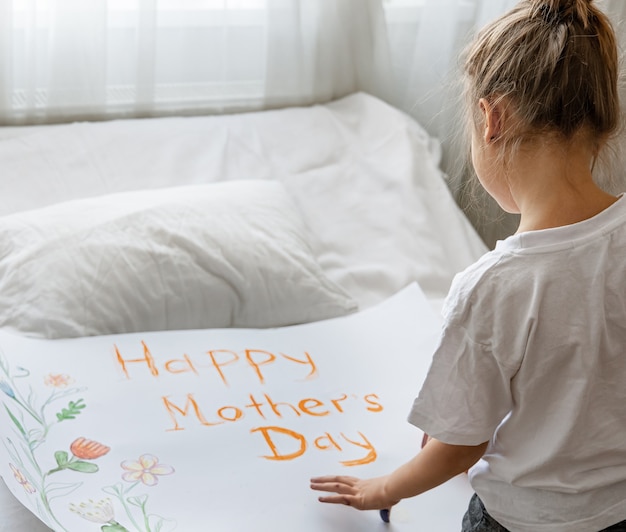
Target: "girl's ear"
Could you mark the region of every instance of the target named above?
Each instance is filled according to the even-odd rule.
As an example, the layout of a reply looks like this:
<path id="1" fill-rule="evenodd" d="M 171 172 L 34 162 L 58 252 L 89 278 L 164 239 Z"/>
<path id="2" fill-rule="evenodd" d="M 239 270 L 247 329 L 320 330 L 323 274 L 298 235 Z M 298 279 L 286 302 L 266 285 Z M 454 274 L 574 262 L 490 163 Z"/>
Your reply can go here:
<path id="1" fill-rule="evenodd" d="M 481 98 L 479 101 L 479 105 L 483 115 L 484 122 L 484 134 L 483 139 L 486 144 L 492 143 L 500 137 L 502 130 L 503 115 L 500 103 L 491 103 L 487 98 Z"/>

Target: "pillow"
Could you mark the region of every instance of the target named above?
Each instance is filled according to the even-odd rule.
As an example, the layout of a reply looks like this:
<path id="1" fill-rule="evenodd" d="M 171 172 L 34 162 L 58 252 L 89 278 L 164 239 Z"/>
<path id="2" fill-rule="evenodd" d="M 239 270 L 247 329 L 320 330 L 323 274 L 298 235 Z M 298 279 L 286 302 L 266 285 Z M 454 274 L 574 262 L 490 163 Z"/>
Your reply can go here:
<path id="1" fill-rule="evenodd" d="M 0 326 L 36 337 L 57 338 L 157 330 L 226 327 L 272 327 L 314 321 L 343 315 L 356 310 L 356 303 L 324 274 L 309 248 L 307 229 L 296 206 L 280 183 L 267 181 L 238 181 L 213 184 L 127 192 L 61 203 L 0 218 Z"/>

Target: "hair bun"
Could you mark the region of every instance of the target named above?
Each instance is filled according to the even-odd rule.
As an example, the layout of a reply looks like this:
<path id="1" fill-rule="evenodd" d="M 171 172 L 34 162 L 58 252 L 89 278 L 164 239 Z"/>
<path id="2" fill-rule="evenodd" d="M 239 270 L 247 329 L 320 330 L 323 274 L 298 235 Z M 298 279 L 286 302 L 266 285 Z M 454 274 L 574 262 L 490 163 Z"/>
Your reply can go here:
<path id="1" fill-rule="evenodd" d="M 593 0 L 530 0 L 531 6 L 531 16 L 543 18 L 547 22 L 554 24 L 559 24 L 571 22 L 575 20 L 582 22 L 583 26 L 587 27 L 594 15 L 594 9 L 592 5 Z"/>

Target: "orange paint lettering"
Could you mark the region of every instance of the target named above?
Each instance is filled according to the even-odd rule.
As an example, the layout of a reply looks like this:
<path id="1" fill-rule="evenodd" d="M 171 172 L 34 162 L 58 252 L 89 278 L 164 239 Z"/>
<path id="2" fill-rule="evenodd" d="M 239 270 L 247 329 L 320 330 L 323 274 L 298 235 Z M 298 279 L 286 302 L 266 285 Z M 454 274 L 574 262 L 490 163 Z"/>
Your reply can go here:
<path id="1" fill-rule="evenodd" d="M 271 455 L 263 455 L 263 458 L 270 460 L 285 461 L 297 458 L 304 454 L 307 448 L 307 443 L 305 437 L 301 434 L 292 430 L 275 426 L 268 426 L 251 429 L 250 433 L 260 432 L 263 436 L 272 453 Z M 274 440 L 278 434 L 283 436 L 282 441 L 287 437 L 290 441 L 291 447 L 296 444 L 297 450 L 286 454 L 279 451 L 277 446 Z M 274 436 L 270 435 L 274 432 Z"/>
<path id="2" fill-rule="evenodd" d="M 192 393 L 187 394 L 185 407 L 182 408 L 171 402 L 167 396 L 162 396 L 163 403 L 174 425 L 173 429 L 167 429 L 168 432 L 171 431 L 185 430 L 178 423 L 176 412 L 184 417 L 188 416 L 190 408 L 191 407 L 196 417 L 201 424 L 207 426 L 212 426 L 221 424 L 223 422 L 214 423 L 208 422 L 201 411 Z"/>
<path id="3" fill-rule="evenodd" d="M 312 409 L 324 406 L 323 402 L 317 399 L 313 398 L 309 398 L 305 399 L 302 399 L 298 404 L 299 409 L 304 413 L 313 416 L 327 416 L 330 412 L 326 410 L 319 412 L 313 412 Z"/>
<path id="4" fill-rule="evenodd" d="M 361 459 L 345 461 L 341 461 L 340 463 L 347 467 L 362 465 L 370 463 L 377 459 L 377 452 L 373 446 L 361 432 L 357 432 L 362 439 L 363 443 L 358 442 L 350 439 L 342 433 L 340 433 L 343 438 L 348 442 L 354 445 L 362 448 L 367 450 L 368 454 Z"/>
<path id="5" fill-rule="evenodd" d="M 314 444 L 318 449 L 323 450 L 329 450 L 333 448 L 339 451 L 343 450 L 342 449 L 332 436 L 326 432 L 324 435 L 319 437 L 314 440 Z M 322 443 L 325 439 L 328 443 Z"/>
<path id="6" fill-rule="evenodd" d="M 188 355 L 184 354 L 182 360 L 170 360 L 165 363 L 165 367 L 167 371 L 174 374 L 188 372 L 198 373 L 193 363 Z"/>
<path id="7" fill-rule="evenodd" d="M 252 402 L 244 407 L 248 408 L 254 408 L 259 415 L 264 419 L 265 419 L 265 415 L 263 413 L 261 409 L 261 407 L 265 405 L 265 403 L 259 403 L 256 399 L 252 394 L 248 394 L 251 401 Z"/>
<path id="8" fill-rule="evenodd" d="M 211 359 L 213 365 L 217 371 L 221 379 L 225 385 L 229 385 L 227 380 L 221 368 L 224 366 L 231 364 L 237 361 L 239 357 L 236 352 L 228 350 L 212 350 L 207 352 Z M 221 363 L 217 361 L 215 355 L 218 353 L 223 353 L 231 355 L 230 359 L 222 362 Z"/>
<path id="9" fill-rule="evenodd" d="M 289 403 L 285 402 L 279 402 L 275 403 L 268 394 L 263 394 L 275 415 L 282 419 L 282 416 L 278 409 L 278 406 L 289 407 L 297 416 L 301 416 L 300 411 L 296 407 Z"/>
<path id="10" fill-rule="evenodd" d="M 373 398 L 377 400 L 379 399 L 377 395 L 375 394 L 369 394 L 364 397 L 364 398 L 367 403 L 372 406 L 370 406 L 366 407 L 368 411 L 375 412 L 380 412 L 383 410 L 383 406 L 377 401 L 370 399 Z"/>
<path id="11" fill-rule="evenodd" d="M 305 380 L 313 379 L 318 376 L 318 371 L 316 366 L 314 362 L 309 353 L 305 352 L 306 358 L 305 360 L 301 360 L 281 353 L 282 357 L 293 362 L 305 365 L 309 365 L 311 367 L 311 371 L 309 373 L 305 378 Z"/>
<path id="12" fill-rule="evenodd" d="M 226 421 L 237 421 L 243 416 L 243 412 L 239 408 L 232 406 L 224 406 L 219 409 L 217 413 L 220 418 Z M 226 416 L 225 412 L 232 409 L 233 413 L 231 416 Z"/>
<path id="13" fill-rule="evenodd" d="M 344 401 L 349 397 L 345 394 L 343 394 L 341 398 L 335 399 L 331 399 L 331 401 L 337 410 L 338 412 L 342 413 L 344 412 L 340 404 L 340 402 Z"/>
<path id="14" fill-rule="evenodd" d="M 154 376 L 158 376 L 159 374 L 158 370 L 155 364 L 154 359 L 151 354 L 146 344 L 142 340 L 143 351 L 144 355 L 143 358 L 125 360 L 122 356 L 117 346 L 114 343 L 114 347 L 118 363 L 120 364 L 127 378 L 130 379 L 126 365 L 129 363 L 143 363 L 147 364 L 151 374 Z"/>
<path id="15" fill-rule="evenodd" d="M 250 349 L 245 350 L 247 360 L 250 365 L 255 371 L 258 377 L 261 384 L 264 384 L 265 381 L 262 373 L 259 367 L 271 363 L 276 359 L 275 355 L 267 351 Z M 257 363 L 253 356 L 253 353 L 262 354 L 266 357 L 259 363 Z"/>

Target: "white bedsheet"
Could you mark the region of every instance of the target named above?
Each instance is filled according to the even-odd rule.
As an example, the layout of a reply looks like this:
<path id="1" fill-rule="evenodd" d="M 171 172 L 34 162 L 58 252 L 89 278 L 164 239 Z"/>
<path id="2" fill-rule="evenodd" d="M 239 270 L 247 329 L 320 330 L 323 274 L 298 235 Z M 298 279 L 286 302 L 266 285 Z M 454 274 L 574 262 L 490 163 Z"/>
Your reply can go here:
<path id="1" fill-rule="evenodd" d="M 276 179 L 283 183 L 300 208 L 311 231 L 311 242 L 324 271 L 365 309 L 416 280 L 435 308 L 440 306 L 454 275 L 486 252 L 485 246 L 453 200 L 439 168 L 439 145 L 412 119 L 371 96 L 359 93 L 326 105 L 226 116 L 133 120 L 0 129 L 0 165 L 1 173 L 0 216 L 65 200 L 130 190 L 238 179 Z M 0 485 L 0 532 L 35 532 L 45 529 Z"/>
<path id="2" fill-rule="evenodd" d="M 483 243 L 455 203 L 439 169 L 439 145 L 411 118 L 370 95 L 359 93 L 326 105 L 224 116 L 130 120 L 0 130 L 0 166 L 2 173 L 0 215 L 66 200 L 121 191 L 237 179 L 277 179 L 284 183 L 300 207 L 314 234 L 315 249 L 326 272 L 364 306 L 373 305 L 416 279 L 428 297 L 444 298 L 453 275 L 486 251 Z"/>

